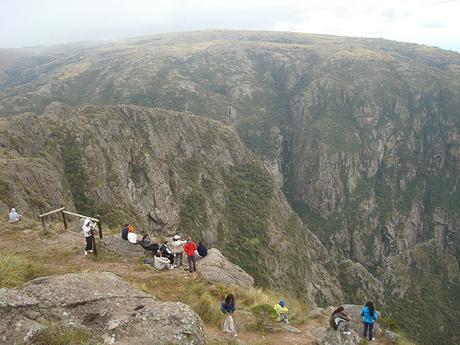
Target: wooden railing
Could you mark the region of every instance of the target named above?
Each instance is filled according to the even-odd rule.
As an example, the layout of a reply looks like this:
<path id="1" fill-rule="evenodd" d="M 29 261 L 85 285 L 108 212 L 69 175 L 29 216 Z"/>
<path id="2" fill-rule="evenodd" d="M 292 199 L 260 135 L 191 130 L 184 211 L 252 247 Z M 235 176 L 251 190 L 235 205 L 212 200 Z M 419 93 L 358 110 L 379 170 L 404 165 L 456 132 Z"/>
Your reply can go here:
<path id="1" fill-rule="evenodd" d="M 66 207 L 62 207 L 57 209 L 56 209 L 43 214 L 40 214 L 39 217 L 41 221 L 43 229 L 45 236 L 47 233 L 47 228 L 45 222 L 45 217 L 49 216 L 54 214 L 61 213 L 64 227 L 67 231 L 68 225 L 66 215 L 71 216 L 75 216 L 75 217 L 88 219 L 96 223 L 98 228 L 99 236 L 100 239 L 103 239 L 102 228 L 99 214 L 96 218 L 72 212 L 66 210 Z M 95 254 L 97 255 L 96 243 L 94 233 L 93 235 L 93 249 Z"/>

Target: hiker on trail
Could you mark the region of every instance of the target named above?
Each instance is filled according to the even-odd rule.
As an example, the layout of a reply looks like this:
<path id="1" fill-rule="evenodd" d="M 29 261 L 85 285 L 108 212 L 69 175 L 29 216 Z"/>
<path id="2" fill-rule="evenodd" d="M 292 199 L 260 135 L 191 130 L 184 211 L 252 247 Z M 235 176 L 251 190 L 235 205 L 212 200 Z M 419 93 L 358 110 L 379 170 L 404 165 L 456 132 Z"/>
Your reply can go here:
<path id="1" fill-rule="evenodd" d="M 238 336 L 235 329 L 234 322 L 232 314 L 235 312 L 236 308 L 235 300 L 233 295 L 232 294 L 228 294 L 225 298 L 224 302 L 221 303 L 221 312 L 225 314 L 226 316 L 223 327 L 223 332 L 226 333 L 234 334 L 234 336 Z"/>
<path id="2" fill-rule="evenodd" d="M 195 252 L 197 249 L 196 244 L 192 241 L 190 237 L 189 238 L 188 236 L 187 241 L 184 245 L 184 250 L 187 256 L 189 268 L 189 272 L 196 271 L 196 257 Z"/>
<path id="3" fill-rule="evenodd" d="M 351 317 L 344 313 L 344 308 L 340 305 L 331 315 L 330 320 L 330 324 L 333 329 L 337 330 L 342 331 L 344 335 L 351 335 L 350 328 Z"/>
<path id="4" fill-rule="evenodd" d="M 84 255 L 87 256 L 88 253 L 92 253 L 93 251 L 93 245 L 94 237 L 92 231 L 93 226 L 93 222 L 87 218 L 85 218 L 83 223 L 82 228 L 83 233 L 86 240 L 86 246 L 84 251 Z"/>
<path id="5" fill-rule="evenodd" d="M 281 322 L 289 323 L 288 318 L 288 309 L 284 300 L 280 300 L 279 303 L 274 306 L 274 308 L 277 313 L 279 317 Z"/>
<path id="6" fill-rule="evenodd" d="M 205 257 L 206 255 L 207 257 L 207 249 L 204 243 L 203 242 L 199 242 L 199 244 L 197 248 L 197 259 L 200 259 Z"/>
<path id="7" fill-rule="evenodd" d="M 128 236 L 129 230 L 128 231 L 129 224 L 125 224 L 122 229 L 122 231 L 121 235 L 122 239 L 127 240 L 128 240 Z"/>
<path id="8" fill-rule="evenodd" d="M 154 253 L 156 253 L 159 249 L 159 245 L 156 243 L 152 242 L 149 235 L 147 234 L 143 236 L 141 241 L 138 241 L 138 243 L 142 246 L 144 250 L 150 251 Z"/>
<path id="9" fill-rule="evenodd" d="M 169 259 L 167 258 L 162 257 L 160 252 L 159 251 L 155 253 L 154 258 L 154 267 L 159 270 L 167 270 L 171 268 L 171 264 Z"/>
<path id="10" fill-rule="evenodd" d="M 22 216 L 18 214 L 15 208 L 12 208 L 9 214 L 9 222 L 13 224 L 14 223 L 20 222 Z"/>
<path id="11" fill-rule="evenodd" d="M 164 241 L 161 247 L 160 248 L 161 253 L 162 257 L 168 258 L 173 265 L 174 261 L 174 256 L 168 246 L 168 241 Z"/>
<path id="12" fill-rule="evenodd" d="M 362 321 L 363 321 L 364 326 L 363 337 L 369 336 L 368 337 L 369 341 L 374 340 L 372 332 L 373 330 L 374 322 L 378 320 L 379 316 L 375 309 L 373 302 L 368 301 L 366 304 L 361 310 Z"/>
<path id="13" fill-rule="evenodd" d="M 182 264 L 183 258 L 183 253 L 184 249 L 183 247 L 186 242 L 187 241 L 181 241 L 180 238 L 182 238 L 178 235 L 173 236 L 173 241 L 171 245 L 171 251 L 173 255 L 174 253 L 174 263 L 173 267 L 178 267 L 182 269 L 183 268 Z"/>

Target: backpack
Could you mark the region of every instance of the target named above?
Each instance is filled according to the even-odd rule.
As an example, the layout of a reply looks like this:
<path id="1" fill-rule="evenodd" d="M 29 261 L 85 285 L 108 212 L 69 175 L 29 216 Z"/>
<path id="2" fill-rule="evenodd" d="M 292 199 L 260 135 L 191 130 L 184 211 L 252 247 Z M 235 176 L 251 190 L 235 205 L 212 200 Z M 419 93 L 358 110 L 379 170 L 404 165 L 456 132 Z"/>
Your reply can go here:
<path id="1" fill-rule="evenodd" d="M 125 226 L 122 230 L 121 236 L 123 240 L 128 240 L 128 228 L 126 227 Z"/>

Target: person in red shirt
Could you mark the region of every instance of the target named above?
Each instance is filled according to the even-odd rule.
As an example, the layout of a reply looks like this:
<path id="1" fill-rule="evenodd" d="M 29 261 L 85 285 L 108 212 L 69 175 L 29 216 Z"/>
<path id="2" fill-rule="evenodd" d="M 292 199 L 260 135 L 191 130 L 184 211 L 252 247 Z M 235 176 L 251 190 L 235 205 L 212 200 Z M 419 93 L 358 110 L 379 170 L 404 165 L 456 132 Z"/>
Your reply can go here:
<path id="1" fill-rule="evenodd" d="M 187 256 L 189 267 L 189 272 L 192 272 L 192 264 L 193 266 L 193 271 L 196 271 L 196 259 L 195 252 L 197 248 L 195 243 L 192 241 L 190 237 L 187 237 L 187 241 L 184 245 L 184 250 Z"/>

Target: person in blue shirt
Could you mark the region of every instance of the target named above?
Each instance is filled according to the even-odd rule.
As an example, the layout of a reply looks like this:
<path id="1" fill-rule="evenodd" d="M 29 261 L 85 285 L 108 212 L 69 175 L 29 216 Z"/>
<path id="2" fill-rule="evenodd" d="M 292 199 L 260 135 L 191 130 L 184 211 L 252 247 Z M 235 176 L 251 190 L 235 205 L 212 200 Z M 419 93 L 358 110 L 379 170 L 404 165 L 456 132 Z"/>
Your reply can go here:
<path id="1" fill-rule="evenodd" d="M 361 310 L 362 321 L 363 321 L 364 326 L 363 337 L 368 337 L 369 341 L 374 340 L 372 332 L 373 330 L 374 322 L 378 320 L 379 316 L 375 309 L 373 302 L 368 301 L 366 304 Z"/>
<path id="2" fill-rule="evenodd" d="M 232 294 L 228 294 L 225 298 L 224 302 L 221 303 L 221 310 L 226 316 L 226 318 L 224 322 L 223 332 L 232 334 L 235 336 L 237 336 L 232 315 L 235 311 L 236 309 L 234 296 Z"/>
<path id="3" fill-rule="evenodd" d="M 199 242 L 199 244 L 197 248 L 198 255 L 202 258 L 206 256 L 207 256 L 207 249 L 204 243 L 203 242 Z"/>

